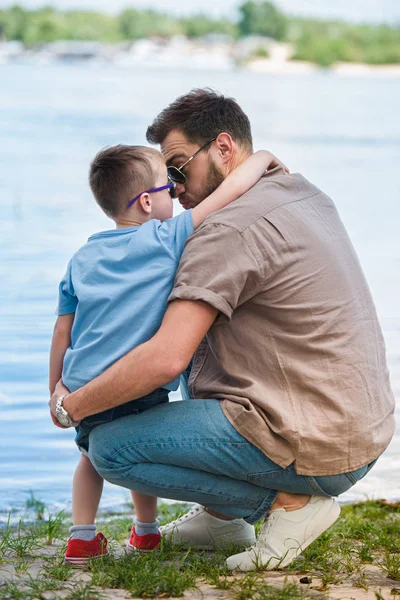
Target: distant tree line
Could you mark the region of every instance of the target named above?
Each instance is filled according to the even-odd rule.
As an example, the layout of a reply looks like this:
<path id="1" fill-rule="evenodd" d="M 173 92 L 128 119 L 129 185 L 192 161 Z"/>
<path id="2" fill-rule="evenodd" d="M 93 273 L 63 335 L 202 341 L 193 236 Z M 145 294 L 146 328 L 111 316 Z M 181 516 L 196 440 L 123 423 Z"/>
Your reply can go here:
<path id="1" fill-rule="evenodd" d="M 342 22 L 324 22 L 312 20 L 299 20 L 291 22 L 291 39 L 294 43 L 294 52 L 293 59 L 313 62 L 322 66 L 329 66 L 337 62 L 361 62 L 371 64 L 393 64 L 400 63 L 400 28 L 383 25 L 349 24 Z"/>
<path id="2" fill-rule="evenodd" d="M 0 11 L 0 36 L 8 40 L 20 40 L 28 47 L 59 40 L 92 40 L 112 43 L 151 37 L 169 37 L 181 34 L 191 38 L 197 38 L 212 34 L 227 35 L 234 39 L 252 35 L 264 36 L 279 41 L 292 42 L 294 50 L 293 59 L 310 61 L 327 67 L 338 61 L 363 62 L 374 64 L 400 63 L 400 28 L 383 25 L 356 25 L 343 22 L 322 21 L 289 17 L 278 10 L 272 2 L 247 0 L 239 8 L 239 19 L 236 23 L 227 18 L 214 19 L 202 14 L 180 18 L 155 10 L 128 9 L 115 16 L 89 11 L 58 11 L 52 8 L 45 8 L 37 10 L 25 10 L 17 5 Z"/>

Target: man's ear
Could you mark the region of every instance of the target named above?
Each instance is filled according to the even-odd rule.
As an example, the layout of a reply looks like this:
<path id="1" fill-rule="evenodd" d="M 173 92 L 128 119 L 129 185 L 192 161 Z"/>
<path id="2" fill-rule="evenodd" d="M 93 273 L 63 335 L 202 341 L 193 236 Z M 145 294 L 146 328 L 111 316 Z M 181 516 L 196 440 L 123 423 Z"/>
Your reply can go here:
<path id="1" fill-rule="evenodd" d="M 231 160 L 235 152 L 235 147 L 236 145 L 229 133 L 220 133 L 215 141 L 215 147 L 218 153 L 218 159 L 224 163 Z"/>
<path id="2" fill-rule="evenodd" d="M 152 204 L 151 199 L 149 194 L 145 192 L 140 197 L 137 201 L 142 209 L 146 214 L 150 214 L 152 210 Z"/>

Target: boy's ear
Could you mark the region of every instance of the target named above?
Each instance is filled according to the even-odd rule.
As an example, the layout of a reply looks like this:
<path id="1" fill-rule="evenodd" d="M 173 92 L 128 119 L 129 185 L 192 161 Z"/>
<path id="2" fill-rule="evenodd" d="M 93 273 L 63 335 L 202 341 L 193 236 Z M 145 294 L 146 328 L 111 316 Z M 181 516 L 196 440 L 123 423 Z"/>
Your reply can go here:
<path id="1" fill-rule="evenodd" d="M 152 210 L 152 205 L 150 195 L 147 193 L 143 193 L 137 201 L 142 209 L 146 214 L 150 214 Z"/>

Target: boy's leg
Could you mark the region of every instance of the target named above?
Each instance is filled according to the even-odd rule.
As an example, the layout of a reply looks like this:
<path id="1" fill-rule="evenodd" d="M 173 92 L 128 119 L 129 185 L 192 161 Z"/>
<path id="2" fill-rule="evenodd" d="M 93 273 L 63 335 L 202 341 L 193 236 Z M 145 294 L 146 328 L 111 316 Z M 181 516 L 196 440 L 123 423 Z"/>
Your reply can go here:
<path id="1" fill-rule="evenodd" d="M 94 468 L 88 457 L 82 454 L 74 475 L 73 482 L 72 505 L 72 518 L 74 527 L 85 525 L 94 525 L 96 516 L 102 493 L 104 481 Z"/>
<path id="2" fill-rule="evenodd" d="M 156 520 L 157 512 L 157 497 L 152 496 L 140 493 L 133 491 L 131 491 L 132 500 L 134 505 L 136 517 L 139 522 L 146 523 L 151 523 Z"/>
<path id="3" fill-rule="evenodd" d="M 131 491 L 132 500 L 134 505 L 136 517 L 134 526 L 132 528 L 131 535 L 127 547 L 128 550 L 143 550 L 145 551 L 152 550 L 158 546 L 160 542 L 161 536 L 159 529 L 159 523 L 157 519 L 157 497 Z"/>
<path id="4" fill-rule="evenodd" d="M 72 501 L 73 507 L 73 525 L 70 529 L 70 535 L 64 561 L 74 566 L 84 566 L 87 562 L 104 555 L 108 553 L 107 548 L 107 541 L 101 532 L 96 535 L 96 529 L 95 520 L 102 492 L 104 480 L 95 470 L 88 457 L 82 454 L 74 475 L 73 482 L 73 497 Z"/>

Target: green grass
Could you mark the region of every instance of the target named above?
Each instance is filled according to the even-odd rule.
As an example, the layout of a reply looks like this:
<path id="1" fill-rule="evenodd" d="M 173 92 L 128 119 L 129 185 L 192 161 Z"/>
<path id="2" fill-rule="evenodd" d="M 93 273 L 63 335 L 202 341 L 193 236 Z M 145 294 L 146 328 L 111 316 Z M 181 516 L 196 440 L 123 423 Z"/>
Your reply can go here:
<path id="1" fill-rule="evenodd" d="M 87 584 L 83 582 L 81 582 L 76 585 L 66 597 L 66 600 L 100 600 L 102 597 L 101 592 L 97 589 L 91 584 Z"/>
<path id="2" fill-rule="evenodd" d="M 46 508 L 45 503 L 35 497 L 33 492 L 31 489 L 29 498 L 26 500 L 25 505 L 28 510 L 34 510 L 35 514 L 37 520 L 43 520 Z"/>
<path id="3" fill-rule="evenodd" d="M 45 539 L 47 545 L 52 545 L 54 540 L 60 540 L 64 538 L 65 534 L 65 520 L 64 511 L 60 511 L 56 516 L 49 514 L 47 520 L 42 522 L 36 529 L 35 533 L 41 538 Z"/>
<path id="4" fill-rule="evenodd" d="M 301 589 L 300 587 L 293 583 L 286 581 L 281 589 L 266 583 L 255 576 L 248 575 L 245 579 L 237 583 L 237 591 L 235 596 L 235 600 L 246 600 L 250 599 L 255 600 L 300 600 L 309 597 L 308 590 Z M 322 598 L 321 594 L 313 594 L 312 598 Z"/>
<path id="5" fill-rule="evenodd" d="M 26 526 L 22 520 L 20 520 L 17 527 L 12 532 L 8 524 L 4 537 L 0 543 L 0 546 L 3 546 L 3 551 L 1 557 L 2 561 L 7 554 L 15 557 L 15 559 L 20 559 L 30 557 L 40 546 L 37 530 Z"/>
<path id="6" fill-rule="evenodd" d="M 396 581 L 400 581 L 400 554 L 393 554 L 387 551 L 385 555 L 384 559 L 381 564 L 383 569 L 386 573 L 389 578 Z"/>
<path id="7" fill-rule="evenodd" d="M 294 600 L 318 596 L 328 591 L 330 586 L 343 582 L 366 591 L 376 584 L 369 579 L 368 564 L 379 568 L 382 583 L 392 589 L 394 600 L 400 586 L 400 503 L 368 502 L 344 506 L 341 517 L 335 525 L 317 540 L 285 571 L 287 578 L 283 584 L 272 585 L 274 581 L 261 572 L 245 574 L 232 574 L 226 568 L 225 559 L 239 549 L 232 547 L 205 552 L 163 540 L 159 550 L 143 555 L 124 553 L 121 548 L 128 536 L 132 525 L 132 518 L 126 516 L 103 519 L 98 526 L 110 540 L 110 555 L 92 563 L 86 572 L 85 581 L 80 580 L 80 573 L 64 563 L 65 542 L 68 535 L 68 518 L 63 512 L 52 517 L 43 507 L 43 518 L 30 525 L 21 521 L 15 526 L 10 526 L 10 520 L 0 532 L 0 600 L 28 600 L 57 599 L 59 589 L 67 600 L 100 600 L 104 595 L 104 590 L 125 590 L 126 596 L 146 598 L 181 597 L 185 591 L 208 585 L 215 589 L 217 594 L 230 600 Z M 159 520 L 164 524 L 187 511 L 188 505 L 177 504 L 159 506 Z M 305 575 L 312 584 L 304 585 L 296 583 Z M 31 569 L 33 564 L 37 569 L 33 575 Z M 378 589 L 375 594 L 378 600 L 381 593 Z"/>
<path id="8" fill-rule="evenodd" d="M 61 555 L 57 555 L 45 558 L 42 563 L 41 575 L 49 580 L 56 580 L 54 581 L 64 582 L 69 580 L 73 572 L 72 567 L 64 562 L 64 552 L 62 552 Z"/>

